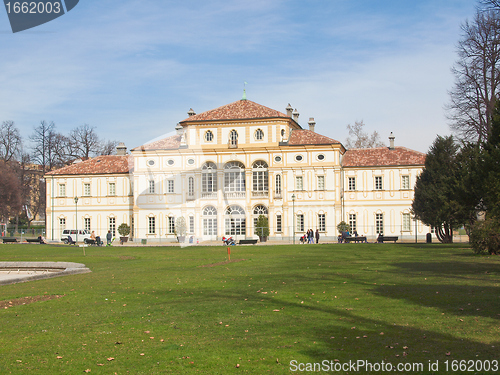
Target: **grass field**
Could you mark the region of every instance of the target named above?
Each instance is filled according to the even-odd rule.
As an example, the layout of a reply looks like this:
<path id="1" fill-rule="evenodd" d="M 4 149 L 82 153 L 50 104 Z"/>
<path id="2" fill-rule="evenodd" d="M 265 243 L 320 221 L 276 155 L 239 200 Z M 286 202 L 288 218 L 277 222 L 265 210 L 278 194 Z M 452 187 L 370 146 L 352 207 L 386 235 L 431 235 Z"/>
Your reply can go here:
<path id="1" fill-rule="evenodd" d="M 0 287 L 0 374 L 77 374 L 87 372 L 94 374 L 141 374 L 190 373 L 219 374 L 248 373 L 253 374 L 306 373 L 311 363 L 327 362 L 330 370 L 343 365 L 343 371 L 329 373 L 354 373 L 344 364 L 350 361 L 365 360 L 375 365 L 389 362 L 393 365 L 421 366 L 392 373 L 496 373 L 483 371 L 468 371 L 451 366 L 465 360 L 476 370 L 494 360 L 500 360 L 500 257 L 476 256 L 463 245 L 336 244 L 332 245 L 260 246 L 231 247 L 231 263 L 227 263 L 226 247 L 121 247 L 87 248 L 85 258 L 80 248 L 33 245 L 0 245 L 0 261 L 72 261 L 86 264 L 93 273 L 61 277 Z M 358 373 L 371 373 L 362 369 Z"/>

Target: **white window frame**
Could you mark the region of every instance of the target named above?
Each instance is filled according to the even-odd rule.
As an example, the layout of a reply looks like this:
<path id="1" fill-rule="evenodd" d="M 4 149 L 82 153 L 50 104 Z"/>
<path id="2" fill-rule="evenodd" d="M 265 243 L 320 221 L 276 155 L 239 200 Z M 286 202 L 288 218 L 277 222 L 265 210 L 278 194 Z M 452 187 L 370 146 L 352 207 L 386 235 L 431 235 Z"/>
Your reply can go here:
<path id="1" fill-rule="evenodd" d="M 318 214 L 318 228 L 319 232 L 326 232 L 326 214 L 322 213 L 320 214 Z"/>
<path id="2" fill-rule="evenodd" d="M 84 187 L 83 191 L 83 195 L 86 196 L 91 196 L 91 184 L 89 183 L 84 183 L 83 187 Z"/>
<path id="3" fill-rule="evenodd" d="M 348 190 L 351 191 L 355 191 L 356 189 L 356 177 L 348 177 Z"/>
<path id="4" fill-rule="evenodd" d="M 115 196 L 116 194 L 116 184 L 114 182 L 110 182 L 109 185 L 109 195 L 111 196 Z"/>
<path id="5" fill-rule="evenodd" d="M 407 232 L 411 231 L 411 214 L 409 213 L 403 213 L 402 216 L 402 231 L 406 231 Z"/>
<path id="6" fill-rule="evenodd" d="M 156 217 L 152 216 L 148 217 L 148 234 L 156 234 Z"/>
<path id="7" fill-rule="evenodd" d="M 382 213 L 376 213 L 375 218 L 375 226 L 376 234 L 382 234 L 383 236 L 384 226 L 384 214 Z"/>
<path id="8" fill-rule="evenodd" d="M 60 183 L 59 186 L 59 196 L 62 197 L 66 197 L 66 184 L 64 183 Z"/>
<path id="9" fill-rule="evenodd" d="M 404 175 L 403 174 L 401 183 L 402 185 L 402 189 L 405 190 L 409 190 L 410 188 L 410 176 L 408 175 Z"/>
<path id="10" fill-rule="evenodd" d="M 323 175 L 319 175 L 321 176 L 317 176 L 317 189 L 320 190 L 325 190 L 325 176 Z"/>
<path id="11" fill-rule="evenodd" d="M 349 225 L 352 233 L 353 232 L 356 230 L 357 230 L 357 214 L 349 214 Z"/>
<path id="12" fill-rule="evenodd" d="M 155 194 L 155 181 L 153 180 L 149 180 L 149 185 L 148 190 L 149 194 Z"/>
<path id="13" fill-rule="evenodd" d="M 382 176 L 375 176 L 375 190 L 383 190 L 383 180 Z"/>
<path id="14" fill-rule="evenodd" d="M 303 176 L 296 176 L 295 181 L 295 190 L 300 191 L 304 190 L 303 180 Z"/>
<path id="15" fill-rule="evenodd" d="M 91 229 L 91 219 L 89 218 L 84 218 L 84 229 L 90 231 Z"/>
<path id="16" fill-rule="evenodd" d="M 174 185 L 174 180 L 172 179 L 168 179 L 167 182 L 167 193 L 173 193 L 175 192 Z"/>
<path id="17" fill-rule="evenodd" d="M 172 234 L 176 233 L 175 232 L 175 217 L 173 216 L 169 216 L 167 220 L 168 220 L 167 225 L 167 233 Z"/>

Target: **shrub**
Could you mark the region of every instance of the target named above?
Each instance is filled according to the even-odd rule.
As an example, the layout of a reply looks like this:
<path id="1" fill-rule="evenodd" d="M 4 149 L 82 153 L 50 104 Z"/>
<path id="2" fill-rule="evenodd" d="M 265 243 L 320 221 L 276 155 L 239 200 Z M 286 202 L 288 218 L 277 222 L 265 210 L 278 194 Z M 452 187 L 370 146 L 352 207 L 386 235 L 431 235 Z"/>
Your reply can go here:
<path id="1" fill-rule="evenodd" d="M 269 229 L 269 224 L 268 217 L 264 215 L 259 215 L 258 219 L 257 219 L 254 231 L 254 234 L 260 237 L 268 237 L 270 232 Z"/>
<path id="2" fill-rule="evenodd" d="M 185 236 L 187 232 L 187 228 L 186 221 L 184 217 L 181 216 L 177 218 L 175 222 L 175 232 L 176 236 Z"/>
<path id="3" fill-rule="evenodd" d="M 351 231 L 350 227 L 351 226 L 344 221 L 342 221 L 337 225 L 337 229 L 339 233 L 341 233 L 345 231 Z"/>
<path id="4" fill-rule="evenodd" d="M 130 226 L 125 223 L 122 223 L 117 229 L 119 234 L 123 237 L 125 237 L 129 235 L 131 230 Z"/>
<path id="5" fill-rule="evenodd" d="M 500 253 L 500 222 L 498 219 L 490 218 L 483 221 L 476 222 L 472 227 L 470 233 L 469 240 L 474 252 L 477 254 L 483 253 L 496 254 Z"/>

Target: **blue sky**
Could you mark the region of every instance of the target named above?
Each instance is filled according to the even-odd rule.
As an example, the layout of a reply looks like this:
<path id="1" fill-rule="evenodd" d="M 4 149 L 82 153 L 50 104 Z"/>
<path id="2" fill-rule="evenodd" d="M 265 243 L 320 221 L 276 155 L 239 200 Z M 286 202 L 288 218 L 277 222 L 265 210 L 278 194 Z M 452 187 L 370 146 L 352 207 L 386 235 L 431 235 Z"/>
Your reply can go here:
<path id="1" fill-rule="evenodd" d="M 300 112 L 299 123 L 306 128 L 309 117 L 315 117 L 317 132 L 343 142 L 348 135 L 346 125 L 363 119 L 367 132 L 377 130 L 386 144 L 390 131 L 394 132 L 398 145 L 426 152 L 436 136 L 450 133 L 444 110 L 453 81 L 450 69 L 456 59 L 455 46 L 460 37 L 460 24 L 474 16 L 475 4 L 472 0 L 327 0 L 295 1 L 261 0 L 246 1 L 81 0 L 73 10 L 60 18 L 35 28 L 12 34 L 5 10 L 0 12 L 0 115 L 0 121 L 14 120 L 26 139 L 41 120 L 54 121 L 59 132 L 68 133 L 72 128 L 86 123 L 96 128 L 102 138 L 124 141 L 129 149 L 171 132 L 191 107 L 198 113 L 241 99 L 245 80 L 248 99 L 283 112 L 289 102 Z"/>

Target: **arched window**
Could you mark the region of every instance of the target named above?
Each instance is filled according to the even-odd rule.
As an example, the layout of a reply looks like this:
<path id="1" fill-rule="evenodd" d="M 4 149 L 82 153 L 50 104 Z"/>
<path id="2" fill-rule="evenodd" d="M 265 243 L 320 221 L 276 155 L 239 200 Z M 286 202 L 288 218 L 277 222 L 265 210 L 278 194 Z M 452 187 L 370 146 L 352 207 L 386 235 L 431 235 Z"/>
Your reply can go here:
<path id="1" fill-rule="evenodd" d="M 205 133 L 205 141 L 210 142 L 212 142 L 214 138 L 213 132 L 209 130 Z"/>
<path id="2" fill-rule="evenodd" d="M 254 215 L 267 215 L 268 213 L 268 208 L 263 205 L 256 205 L 254 208 Z"/>
<path id="3" fill-rule="evenodd" d="M 245 167 L 242 163 L 238 162 L 230 162 L 225 165 L 224 170 L 224 192 L 245 192 Z"/>
<path id="4" fill-rule="evenodd" d="M 237 131 L 233 129 L 230 133 L 229 136 L 229 142 L 230 146 L 235 147 L 237 147 L 238 143 L 238 135 Z"/>
<path id="5" fill-rule="evenodd" d="M 253 173 L 252 172 L 253 178 L 253 192 L 268 192 L 268 166 L 266 162 L 262 161 L 256 161 L 253 165 L 252 169 Z"/>
<path id="6" fill-rule="evenodd" d="M 203 219 L 203 235 L 216 236 L 217 234 L 217 210 L 215 207 L 211 206 L 206 206 L 208 207 L 205 207 L 202 213 Z"/>
<path id="7" fill-rule="evenodd" d="M 217 189 L 217 169 L 216 165 L 212 162 L 208 162 L 202 165 L 202 192 L 207 193 L 215 192 Z"/>
<path id="8" fill-rule="evenodd" d="M 226 208 L 225 213 L 225 234 L 230 236 L 237 235 L 246 235 L 246 223 L 245 212 L 243 208 L 237 205 L 231 205 Z"/>
<path id="9" fill-rule="evenodd" d="M 262 129 L 257 129 L 255 133 L 255 139 L 258 140 L 263 140 L 264 138 L 264 133 Z"/>

